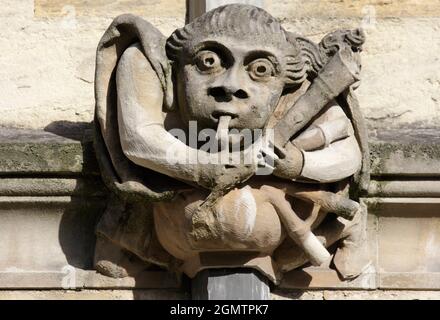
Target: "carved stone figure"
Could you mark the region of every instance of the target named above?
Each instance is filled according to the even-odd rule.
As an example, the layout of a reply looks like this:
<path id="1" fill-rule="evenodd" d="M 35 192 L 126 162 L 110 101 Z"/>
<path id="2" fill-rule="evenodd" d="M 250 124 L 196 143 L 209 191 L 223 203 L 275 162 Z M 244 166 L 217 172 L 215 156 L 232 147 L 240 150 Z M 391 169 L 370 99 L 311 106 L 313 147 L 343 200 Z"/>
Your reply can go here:
<path id="1" fill-rule="evenodd" d="M 345 280 L 357 276 L 370 264 L 366 243 L 366 213 L 356 200 L 369 183 L 369 164 L 366 131 L 354 92 L 359 82 L 361 47 L 365 40 L 361 30 L 340 30 L 330 33 L 318 45 L 295 33 L 287 32 L 268 12 L 252 6 L 235 4 L 217 8 L 201 16 L 175 32 L 167 39 L 149 23 L 134 15 L 123 15 L 116 18 L 105 33 L 97 49 L 96 87 L 95 146 L 104 181 L 113 192 L 107 208 L 98 225 L 95 264 L 96 270 L 113 277 L 135 276 L 153 264 L 193 277 L 204 268 L 252 267 L 259 270 L 277 284 L 283 273 L 310 263 L 334 267 Z M 219 148 L 205 148 L 208 142 Z"/>

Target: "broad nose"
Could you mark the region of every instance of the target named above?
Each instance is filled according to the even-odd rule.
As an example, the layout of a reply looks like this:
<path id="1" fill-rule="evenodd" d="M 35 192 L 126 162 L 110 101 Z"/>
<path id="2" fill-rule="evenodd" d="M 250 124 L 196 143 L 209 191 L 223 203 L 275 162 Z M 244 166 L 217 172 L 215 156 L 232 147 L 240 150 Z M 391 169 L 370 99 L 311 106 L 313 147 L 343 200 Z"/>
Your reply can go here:
<path id="1" fill-rule="evenodd" d="M 208 95 L 214 97 L 216 101 L 221 102 L 228 102 L 235 98 L 242 100 L 249 98 L 248 90 L 246 90 L 245 81 L 242 77 L 238 68 L 231 68 L 216 81 L 213 84 L 208 90 Z"/>

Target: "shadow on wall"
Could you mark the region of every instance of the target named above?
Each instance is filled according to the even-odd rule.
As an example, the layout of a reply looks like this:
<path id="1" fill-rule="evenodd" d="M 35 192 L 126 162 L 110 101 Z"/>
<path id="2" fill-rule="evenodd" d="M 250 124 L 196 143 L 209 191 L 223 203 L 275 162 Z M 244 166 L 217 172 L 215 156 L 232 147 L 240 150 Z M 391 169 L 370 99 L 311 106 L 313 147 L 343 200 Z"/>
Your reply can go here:
<path id="1" fill-rule="evenodd" d="M 75 188 L 65 192 L 67 196 L 71 196 L 71 200 L 66 206 L 60 222 L 59 233 L 59 240 L 63 251 L 69 264 L 74 267 L 85 270 L 93 270 L 93 261 L 95 241 L 95 226 L 105 207 L 107 193 L 103 184 L 99 176 L 99 172 L 93 151 L 93 145 L 91 131 L 92 127 L 91 123 L 83 122 L 55 121 L 45 127 L 44 131 L 49 132 L 61 137 L 66 138 L 66 142 L 72 140 L 80 142 L 81 146 L 83 162 L 81 173 L 69 172 L 63 172 L 59 173 L 58 177 L 63 178 L 75 179 Z"/>
<path id="2" fill-rule="evenodd" d="M 71 200 L 65 207 L 60 223 L 58 236 L 61 247 L 69 264 L 78 269 L 94 271 L 95 245 L 105 246 L 104 250 L 109 260 L 117 261 L 118 265 L 127 266 L 128 275 L 135 279 L 135 288 L 151 287 L 147 282 L 151 275 L 146 278 L 142 271 L 161 271 L 159 267 L 147 264 L 132 254 L 110 243 L 103 243 L 97 239 L 95 231 L 96 226 L 110 199 L 108 190 L 102 181 L 93 146 L 93 123 L 62 121 L 55 121 L 46 126 L 44 130 L 61 137 L 66 138 L 66 142 L 80 142 L 83 161 L 81 173 L 69 172 L 62 172 L 56 178 L 76 179 L 75 188 L 65 195 L 71 196 Z M 134 289 L 133 294 L 134 299 L 154 299 L 158 293 L 164 299 L 169 299 L 168 295 L 163 292 L 157 292 L 152 297 L 153 292 Z M 188 295 L 180 290 L 171 290 L 170 297 L 174 296 L 178 297 Z M 181 284 L 185 292 L 189 292 L 189 282 L 185 276 Z M 162 287 L 159 282 L 158 288 Z M 155 280 L 154 285 L 159 281 Z M 101 246 L 100 251 L 104 251 Z M 173 279 L 172 275 L 168 278 Z"/>

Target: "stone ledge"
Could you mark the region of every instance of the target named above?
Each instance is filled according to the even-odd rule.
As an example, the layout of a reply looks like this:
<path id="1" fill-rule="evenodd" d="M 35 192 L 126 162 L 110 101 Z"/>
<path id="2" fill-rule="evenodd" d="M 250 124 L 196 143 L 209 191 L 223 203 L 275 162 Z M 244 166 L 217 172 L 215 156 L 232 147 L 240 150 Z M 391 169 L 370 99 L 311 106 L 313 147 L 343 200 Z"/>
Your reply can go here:
<path id="1" fill-rule="evenodd" d="M 418 273 L 410 272 L 406 273 L 398 272 L 395 273 L 391 272 L 384 272 L 378 274 L 379 282 L 379 287 L 384 290 L 400 289 L 401 288 L 422 290 L 426 289 L 431 290 L 440 290 L 440 272 L 422 272 Z M 439 293 L 439 299 L 440 297 L 440 291 Z"/>
<path id="2" fill-rule="evenodd" d="M 105 207 L 105 201 L 99 197 L 47 196 L 30 197 L 26 196 L 5 196 L 0 198 L 0 272 L 7 272 L 11 270 L 30 271 L 39 271 L 58 272 L 69 266 L 86 270 L 93 268 L 93 261 L 95 238 L 94 230 L 98 219 Z M 0 280 L 0 288 L 4 285 Z"/>
<path id="3" fill-rule="evenodd" d="M 383 130 L 370 134 L 371 173 L 372 177 L 388 177 L 392 178 L 397 176 L 402 177 L 440 177 L 440 128 L 426 128 L 424 129 L 399 129 Z"/>
<path id="4" fill-rule="evenodd" d="M 95 1 L 73 0 L 34 0 L 35 8 L 35 16 L 40 18 L 55 17 L 63 17 L 67 14 L 73 14 L 76 16 L 85 16 L 89 17 L 98 16 L 114 17 L 120 14 L 129 12 L 135 14 L 143 16 L 156 16 L 162 18 L 169 18 L 184 17 L 185 13 L 185 1 L 161 0 L 117 0 Z"/>
<path id="5" fill-rule="evenodd" d="M 436 17 L 440 16 L 440 4 L 435 0 L 425 0 L 421 1 L 405 0 L 324 0 L 307 1 L 293 0 L 285 1 L 281 4 L 276 0 L 266 1 L 269 11 L 274 13 L 278 16 L 287 17 L 293 19 L 304 18 L 308 19 L 313 18 L 327 19 L 332 18 L 363 18 L 368 14 L 374 14 L 374 17 L 381 18 L 421 17 Z"/>
<path id="6" fill-rule="evenodd" d="M 63 133 L 64 137 L 59 135 L 41 130 L 30 130 L 7 128 L 0 128 L 0 176 L 23 175 L 29 176 L 36 175 L 66 176 L 99 175 L 99 170 L 94 153 L 90 126 L 82 129 L 77 129 L 71 132 Z M 373 178 L 380 177 L 440 177 L 440 128 L 427 128 L 425 129 L 405 129 L 383 130 L 378 133 L 373 132 L 370 136 L 371 171 Z"/>
<path id="7" fill-rule="evenodd" d="M 369 187 L 368 194 L 369 197 L 391 197 L 395 198 L 404 197 L 402 198 L 411 197 L 421 197 L 423 198 L 440 197 L 440 180 L 435 180 L 430 177 L 424 180 L 423 181 L 421 177 L 417 177 L 417 180 L 390 180 L 392 179 L 384 180 L 382 179 L 372 180 Z"/>
<path id="8" fill-rule="evenodd" d="M 153 289 L 143 290 L 139 289 L 135 290 L 105 290 L 97 289 L 93 290 L 87 289 L 81 290 L 0 290 L 0 300 L 186 300 L 190 299 L 190 295 L 188 293 L 181 290 L 169 289 Z"/>
<path id="9" fill-rule="evenodd" d="M 135 290 L 79 290 L 75 291 L 71 290 L 0 290 L 0 300 L 38 300 L 42 299 L 47 300 L 133 300 L 186 300 L 190 299 L 190 294 L 181 290 L 165 289 L 154 289 L 144 290 L 139 289 Z M 436 291 L 402 290 L 296 290 L 276 289 L 271 294 L 271 300 L 438 300 L 440 297 L 440 293 Z"/>
<path id="10" fill-rule="evenodd" d="M 343 281 L 335 270 L 327 269 L 329 268 L 312 267 L 308 267 L 301 270 L 294 270 L 287 273 L 283 278 L 279 286 L 279 289 L 324 289 L 328 288 L 339 289 L 355 289 L 370 290 L 378 288 L 377 279 L 377 273 L 372 265 L 370 268 L 357 278 L 351 281 Z"/>
<path id="11" fill-rule="evenodd" d="M 5 196 L 13 197 L 20 196 L 75 196 L 98 197 L 105 197 L 107 194 L 107 190 L 103 184 L 99 179 L 90 178 L 25 178 L 0 178 L 0 197 Z"/>
<path id="12" fill-rule="evenodd" d="M 50 271 L 42 270 L 24 271 L 19 269 L 11 268 L 7 271 L 0 271 L 0 288 L 5 289 L 67 289 L 71 290 L 90 289 L 133 289 L 137 288 L 146 289 L 175 289 L 182 288 L 179 279 L 174 274 L 163 271 L 146 271 L 136 278 L 129 277 L 117 279 L 104 276 L 94 271 L 83 270 L 74 268 L 70 266 L 66 266 L 59 271 Z"/>
<path id="13" fill-rule="evenodd" d="M 55 176 L 70 176 L 93 175 L 99 175 L 99 171 L 94 153 L 91 135 L 89 131 L 70 133 L 65 137 L 40 130 L 31 130 L 4 128 L 0 128 L 0 176 Z"/>

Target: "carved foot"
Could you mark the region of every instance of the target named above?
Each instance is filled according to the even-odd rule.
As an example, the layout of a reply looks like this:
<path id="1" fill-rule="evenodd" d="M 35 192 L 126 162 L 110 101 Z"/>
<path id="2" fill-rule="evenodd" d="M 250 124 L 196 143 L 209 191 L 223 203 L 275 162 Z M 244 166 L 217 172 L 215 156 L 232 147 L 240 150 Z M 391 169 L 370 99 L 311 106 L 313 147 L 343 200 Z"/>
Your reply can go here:
<path id="1" fill-rule="evenodd" d="M 122 278 L 130 276 L 135 276 L 147 268 L 149 264 L 140 260 L 140 259 L 131 254 L 102 237 L 98 237 L 96 244 L 94 262 L 94 266 L 97 271 L 103 275 L 115 278 Z"/>
<path id="2" fill-rule="evenodd" d="M 354 219 L 347 227 L 344 233 L 349 234 L 341 240 L 340 246 L 337 250 L 334 257 L 333 262 L 337 270 L 343 278 L 347 280 L 355 278 L 364 272 L 368 268 L 371 263 L 366 236 L 366 213 L 363 207 Z"/>

